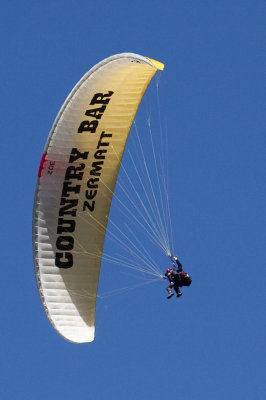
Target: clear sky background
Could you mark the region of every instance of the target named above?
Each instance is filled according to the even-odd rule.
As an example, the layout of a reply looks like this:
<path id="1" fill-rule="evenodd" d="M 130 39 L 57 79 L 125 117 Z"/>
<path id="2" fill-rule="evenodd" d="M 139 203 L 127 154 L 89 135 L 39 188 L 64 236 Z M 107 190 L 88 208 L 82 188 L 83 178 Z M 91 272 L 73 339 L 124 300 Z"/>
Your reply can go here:
<path id="1" fill-rule="evenodd" d="M 266 261 L 265 246 L 266 205 L 265 196 L 265 88 L 266 3 L 262 0 L 237 1 L 155 0 L 136 0 L 132 2 L 119 0 L 95 2 L 82 0 L 28 1 L 9 0 L 2 4 L 0 15 L 1 73 L 1 326 L 0 336 L 1 356 L 1 399 L 27 400 L 112 399 L 164 399 L 172 397 L 184 400 L 264 400 L 266 395 L 265 306 Z M 133 52 L 165 62 L 159 85 L 162 120 L 167 122 L 169 185 L 175 249 L 193 282 L 180 299 L 166 300 L 165 280 L 118 295 L 99 298 L 96 316 L 96 338 L 93 343 L 78 345 L 67 342 L 52 329 L 42 308 L 35 281 L 31 240 L 32 207 L 38 166 L 49 131 L 58 111 L 69 92 L 85 72 L 102 59 L 121 52 Z M 117 269 L 105 263 L 102 268 L 99 293 L 132 284 L 129 273 L 122 276 Z M 164 270 L 169 263 L 165 256 L 148 248 Z M 149 104 L 155 108 L 157 101 L 150 90 Z"/>

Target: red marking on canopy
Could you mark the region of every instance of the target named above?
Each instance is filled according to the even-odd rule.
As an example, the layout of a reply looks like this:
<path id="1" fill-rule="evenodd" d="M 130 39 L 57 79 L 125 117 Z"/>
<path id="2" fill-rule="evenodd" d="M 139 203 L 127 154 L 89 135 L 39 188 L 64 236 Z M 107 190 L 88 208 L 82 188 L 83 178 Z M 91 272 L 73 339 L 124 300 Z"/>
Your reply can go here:
<path id="1" fill-rule="evenodd" d="M 42 156 L 39 167 L 38 173 L 38 177 L 40 178 L 43 167 L 45 160 L 46 154 L 45 152 Z"/>

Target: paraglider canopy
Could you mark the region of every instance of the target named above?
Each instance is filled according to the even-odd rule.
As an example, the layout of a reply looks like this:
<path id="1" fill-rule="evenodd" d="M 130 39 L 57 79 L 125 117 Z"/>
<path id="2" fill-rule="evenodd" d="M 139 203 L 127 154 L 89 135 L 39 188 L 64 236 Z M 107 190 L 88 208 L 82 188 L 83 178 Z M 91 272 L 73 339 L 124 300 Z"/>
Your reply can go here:
<path id="1" fill-rule="evenodd" d="M 40 295 L 47 315 L 54 328 L 66 339 L 78 343 L 93 341 L 95 328 L 95 308 L 101 259 L 108 216 L 114 188 L 128 135 L 137 110 L 146 88 L 156 71 L 164 68 L 163 63 L 131 53 L 124 53 L 107 58 L 95 66 L 81 78 L 67 98 L 58 114 L 50 132 L 40 164 L 35 195 L 33 222 L 33 239 L 35 270 Z"/>

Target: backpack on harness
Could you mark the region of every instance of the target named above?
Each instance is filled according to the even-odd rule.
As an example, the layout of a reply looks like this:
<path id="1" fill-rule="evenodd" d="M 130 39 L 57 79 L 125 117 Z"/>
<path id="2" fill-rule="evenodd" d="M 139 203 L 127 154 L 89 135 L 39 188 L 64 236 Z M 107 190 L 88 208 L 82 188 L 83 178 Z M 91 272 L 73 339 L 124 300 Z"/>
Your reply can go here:
<path id="1" fill-rule="evenodd" d="M 188 274 L 183 271 L 180 274 L 182 286 L 190 286 L 192 282 L 192 280 L 190 276 Z"/>

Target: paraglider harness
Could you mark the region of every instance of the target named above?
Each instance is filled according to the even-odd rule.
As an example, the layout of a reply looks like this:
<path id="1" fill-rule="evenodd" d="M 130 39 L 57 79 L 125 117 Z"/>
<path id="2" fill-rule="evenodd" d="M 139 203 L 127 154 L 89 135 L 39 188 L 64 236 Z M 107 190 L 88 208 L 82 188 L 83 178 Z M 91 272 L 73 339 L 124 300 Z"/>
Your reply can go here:
<path id="1" fill-rule="evenodd" d="M 176 256 L 171 256 L 169 257 L 173 264 L 173 272 L 174 272 L 171 277 L 174 283 L 175 285 L 176 283 L 179 287 L 186 286 L 190 286 L 192 282 L 192 280 L 190 276 L 184 271 L 183 270 L 182 265 Z"/>
<path id="2" fill-rule="evenodd" d="M 191 282 L 192 284 L 192 280 L 191 278 L 188 274 L 183 271 L 181 271 L 180 274 L 181 281 L 181 285 L 179 286 L 190 286 Z"/>

